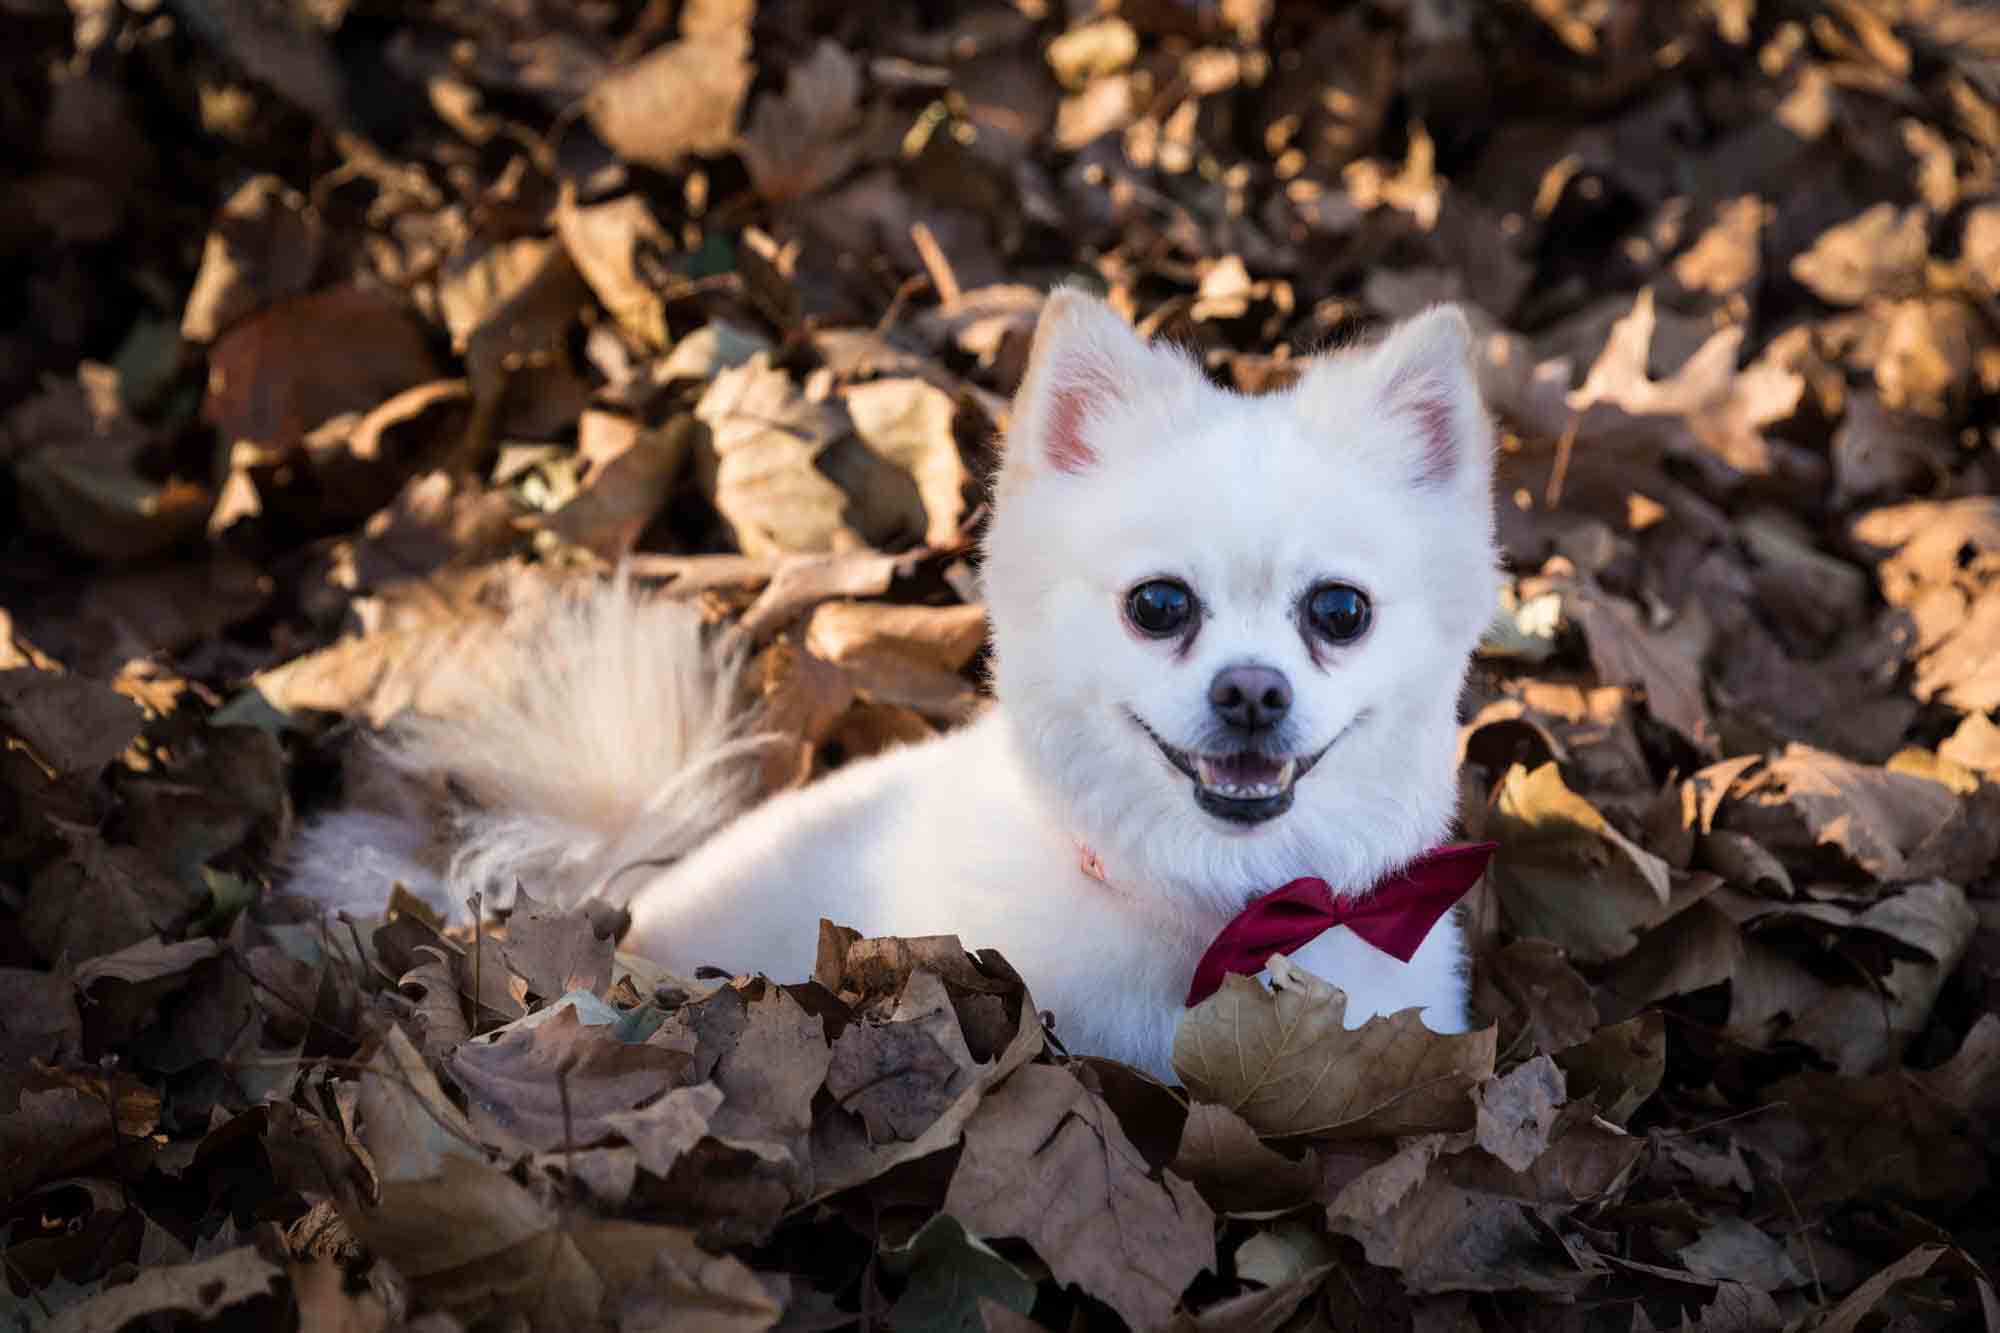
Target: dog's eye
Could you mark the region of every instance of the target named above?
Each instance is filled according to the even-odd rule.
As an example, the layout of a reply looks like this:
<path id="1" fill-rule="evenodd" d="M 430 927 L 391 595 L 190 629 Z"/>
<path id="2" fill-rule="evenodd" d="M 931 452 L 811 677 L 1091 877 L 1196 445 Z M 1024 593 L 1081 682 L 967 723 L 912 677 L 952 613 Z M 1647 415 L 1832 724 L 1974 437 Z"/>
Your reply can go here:
<path id="1" fill-rule="evenodd" d="M 1327 584 L 1314 589 L 1308 596 L 1305 608 L 1307 619 L 1314 632 L 1332 643 L 1347 643 L 1359 639 L 1370 623 L 1370 604 L 1365 594 L 1357 588 L 1344 584 Z"/>
<path id="2" fill-rule="evenodd" d="M 1153 637 L 1165 637 L 1183 629 L 1194 613 L 1195 603 L 1192 591 L 1183 583 L 1168 579 L 1155 579 L 1137 585 L 1128 594 L 1126 608 L 1129 619 L 1141 632 Z"/>

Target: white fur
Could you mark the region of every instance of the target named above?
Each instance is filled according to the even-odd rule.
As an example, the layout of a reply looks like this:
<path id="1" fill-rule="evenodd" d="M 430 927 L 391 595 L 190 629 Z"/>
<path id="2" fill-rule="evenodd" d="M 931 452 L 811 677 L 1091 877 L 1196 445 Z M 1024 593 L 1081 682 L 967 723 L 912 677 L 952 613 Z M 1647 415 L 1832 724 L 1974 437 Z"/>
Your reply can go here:
<path id="1" fill-rule="evenodd" d="M 450 770 L 483 808 L 463 822 L 444 896 L 507 892 L 516 877 L 539 896 L 631 895 L 631 947 L 683 972 L 706 964 L 794 979 L 810 972 L 821 916 L 873 935 L 957 934 L 969 948 L 996 947 L 1023 975 L 1070 1050 L 1114 1057 L 1169 1075 L 1172 1035 L 1196 958 L 1247 898 L 1305 874 L 1353 893 L 1447 837 L 1453 813 L 1455 708 L 1469 654 L 1492 611 L 1496 578 L 1489 491 L 1491 434 L 1470 373 L 1464 317 L 1445 309 L 1409 321 L 1378 346 L 1321 361 L 1290 392 L 1248 399 L 1214 388 L 1179 354 L 1143 343 L 1103 304 L 1059 290 L 1046 307 L 1007 445 L 983 572 L 996 649 L 996 708 L 960 731 L 863 762 L 746 812 L 745 744 L 728 720 L 728 674 L 700 644 L 689 613 L 612 588 L 497 665 L 518 684 L 466 718 L 419 725 L 396 753 L 408 771 Z M 1177 747 L 1197 750 L 1209 724 L 1208 684 L 1220 667 L 1255 663 L 1285 671 L 1295 689 L 1290 724 L 1303 754 L 1340 737 L 1278 818 L 1248 828 L 1211 817 L 1129 713 Z M 1350 1022 L 1416 1005 L 1442 1031 L 1466 1023 L 1460 933 L 1448 916 L 1406 966 L 1337 929 L 1298 952 L 1297 961 L 1348 991 Z M 1121 608 L 1133 584 L 1167 574 L 1189 583 L 1208 612 L 1187 651 L 1129 630 Z M 1304 591 L 1328 579 L 1358 584 L 1372 596 L 1374 625 L 1356 645 L 1309 650 L 1296 611 Z M 349 863 L 364 845 L 409 846 L 360 823 L 347 855 L 336 832 L 351 813 L 311 835 L 301 886 L 329 898 L 315 859 Z M 1047 450 L 1061 395 L 1085 393 L 1083 465 L 1058 468 Z M 1448 477 L 1425 479 L 1423 418 L 1403 409 L 1412 392 L 1448 409 Z M 1100 854 L 1108 883 L 1079 868 L 1079 842 Z M 613 877 L 621 863 L 673 857 L 675 864 Z"/>

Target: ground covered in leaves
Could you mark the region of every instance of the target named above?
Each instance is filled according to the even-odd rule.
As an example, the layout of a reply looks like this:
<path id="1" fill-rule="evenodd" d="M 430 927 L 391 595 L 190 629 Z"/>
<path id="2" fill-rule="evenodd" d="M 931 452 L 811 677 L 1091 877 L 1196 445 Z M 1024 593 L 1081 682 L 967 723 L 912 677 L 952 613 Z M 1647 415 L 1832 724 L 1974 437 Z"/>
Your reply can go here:
<path id="1" fill-rule="evenodd" d="M 0 1059 L 0 1323 L 16 1328 L 616 1329 L 2000 1329 L 2000 879 L 2000 430 L 2000 19 L 1971 0 L 1081 0 L 516 2 L 323 0 L 6 0 L 0 95 Z M 326 922 L 271 889 L 299 819 L 339 799 L 355 737 L 407 707 L 450 703 L 439 664 L 475 652 L 506 608 L 624 560 L 756 652 L 752 686 L 793 744 L 765 768 L 774 791 L 979 708 L 981 488 L 1045 287 L 1078 276 L 1245 392 L 1285 383 L 1295 358 L 1446 297 L 1469 304 L 1503 444 L 1499 506 L 1512 581 L 1467 702 L 1463 822 L 1503 848 L 1471 907 L 1483 1030 L 1447 1040 L 1392 1019 L 1345 1029 L 1338 992 L 1279 963 L 1268 986 L 1238 978 L 1183 1025 L 1179 1090 L 1059 1047 L 1012 969 L 977 941 L 863 941 L 829 923 L 814 977 L 672 979 L 614 951 L 617 922 L 536 906 L 469 933 L 387 896 L 380 917 Z"/>

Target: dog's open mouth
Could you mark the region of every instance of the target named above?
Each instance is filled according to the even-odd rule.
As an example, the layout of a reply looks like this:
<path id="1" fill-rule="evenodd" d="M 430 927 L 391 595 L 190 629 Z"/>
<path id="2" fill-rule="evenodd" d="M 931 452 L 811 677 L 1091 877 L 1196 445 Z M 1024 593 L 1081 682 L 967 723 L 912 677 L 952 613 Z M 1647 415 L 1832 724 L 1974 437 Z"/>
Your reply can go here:
<path id="1" fill-rule="evenodd" d="M 1195 802 L 1205 811 L 1227 821 L 1253 826 L 1281 815 L 1293 804 L 1295 786 L 1331 747 L 1332 742 L 1309 756 L 1276 756 L 1249 750 L 1212 754 L 1200 754 L 1169 745 L 1141 719 L 1131 714 L 1171 765 L 1193 781 Z"/>

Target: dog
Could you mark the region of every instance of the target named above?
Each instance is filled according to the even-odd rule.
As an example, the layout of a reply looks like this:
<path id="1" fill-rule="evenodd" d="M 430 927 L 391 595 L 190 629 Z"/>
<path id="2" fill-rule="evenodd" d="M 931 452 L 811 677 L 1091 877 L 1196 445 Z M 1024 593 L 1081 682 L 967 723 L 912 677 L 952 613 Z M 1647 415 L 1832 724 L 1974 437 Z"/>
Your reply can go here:
<path id="1" fill-rule="evenodd" d="M 962 728 L 867 759 L 759 804 L 755 724 L 735 707 L 737 666 L 714 649 L 687 606 L 639 598 L 622 579 L 530 617 L 485 664 L 494 684 L 463 710 L 398 726 L 386 754 L 404 774 L 449 775 L 460 797 L 439 856 L 436 829 L 413 811 L 343 809 L 306 828 L 291 887 L 327 904 L 380 903 L 392 879 L 446 907 L 476 892 L 503 903 L 518 882 L 543 899 L 624 901 L 632 921 L 623 945 L 686 975 L 705 965 L 787 979 L 811 973 L 821 917 L 872 935 L 957 935 L 968 947 L 997 949 L 1021 974 L 1066 1047 L 1172 1077 L 1172 1041 L 1196 972 L 1247 907 L 1283 885 L 1318 883 L 1336 911 L 1360 902 L 1440 844 L 1455 820 L 1457 707 L 1472 652 L 1495 611 L 1498 571 L 1491 492 L 1493 437 L 1471 364 L 1471 331 L 1461 311 L 1439 306 L 1396 326 L 1381 341 L 1312 359 L 1289 389 L 1249 398 L 1215 386 L 1184 351 L 1140 338 L 1110 306 L 1077 289 L 1047 299 L 1005 434 L 980 572 L 991 627 L 993 707 Z M 1299 941 L 1291 960 L 1346 991 L 1348 1022 L 1414 1007 L 1435 1031 L 1467 1025 L 1464 942 L 1448 913 L 1398 957 L 1345 925 Z"/>

